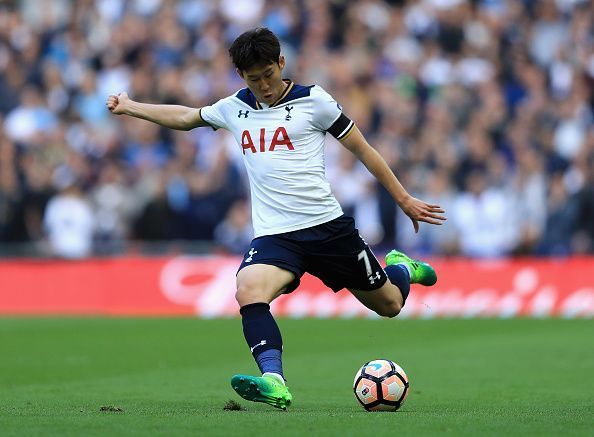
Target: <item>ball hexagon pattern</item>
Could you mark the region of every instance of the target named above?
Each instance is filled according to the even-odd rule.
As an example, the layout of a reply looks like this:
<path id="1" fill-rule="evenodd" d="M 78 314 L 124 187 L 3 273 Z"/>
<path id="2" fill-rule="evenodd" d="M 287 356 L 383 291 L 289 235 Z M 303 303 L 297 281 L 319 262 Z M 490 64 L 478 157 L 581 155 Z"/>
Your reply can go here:
<path id="1" fill-rule="evenodd" d="M 377 359 L 364 364 L 356 373 L 353 386 L 355 395 L 360 404 L 368 411 L 394 411 L 398 410 L 405 400 L 409 391 L 409 381 L 407 375 L 401 367 L 392 361 L 384 359 Z"/>

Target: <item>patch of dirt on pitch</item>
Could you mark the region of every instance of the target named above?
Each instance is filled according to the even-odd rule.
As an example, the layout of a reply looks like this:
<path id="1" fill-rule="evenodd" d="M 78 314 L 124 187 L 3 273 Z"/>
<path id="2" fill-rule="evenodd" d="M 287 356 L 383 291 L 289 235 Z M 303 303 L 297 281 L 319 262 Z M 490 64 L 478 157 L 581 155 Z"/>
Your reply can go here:
<path id="1" fill-rule="evenodd" d="M 223 410 L 228 411 L 246 411 L 246 409 L 242 407 L 239 403 L 233 400 L 228 400 L 223 408 Z"/>
<path id="2" fill-rule="evenodd" d="M 123 413 L 124 411 L 123 409 L 118 407 L 113 406 L 109 405 L 111 406 L 102 406 L 99 411 L 104 412 L 110 412 Z"/>

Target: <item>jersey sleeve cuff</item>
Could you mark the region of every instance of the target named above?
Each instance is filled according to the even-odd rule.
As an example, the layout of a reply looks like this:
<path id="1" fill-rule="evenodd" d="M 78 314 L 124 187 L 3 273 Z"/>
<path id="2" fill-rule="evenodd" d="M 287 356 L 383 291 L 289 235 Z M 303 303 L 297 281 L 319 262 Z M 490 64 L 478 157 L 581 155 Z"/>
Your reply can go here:
<path id="1" fill-rule="evenodd" d="M 351 131 L 354 127 L 354 122 L 347 117 L 344 113 L 343 112 L 327 131 L 329 133 L 337 139 L 339 140 L 347 136 Z"/>
<path id="2" fill-rule="evenodd" d="M 202 115 L 202 109 L 204 108 L 200 108 L 199 111 L 199 115 L 202 120 L 203 121 L 210 127 L 215 131 L 218 130 L 218 127 L 216 127 L 206 120 Z"/>

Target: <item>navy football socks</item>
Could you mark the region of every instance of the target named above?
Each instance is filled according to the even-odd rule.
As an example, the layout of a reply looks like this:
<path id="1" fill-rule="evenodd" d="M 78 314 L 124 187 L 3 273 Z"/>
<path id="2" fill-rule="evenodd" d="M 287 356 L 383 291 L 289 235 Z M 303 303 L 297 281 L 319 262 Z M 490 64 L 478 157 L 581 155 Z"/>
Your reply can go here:
<path id="1" fill-rule="evenodd" d="M 260 353 L 256 358 L 256 361 L 262 373 L 276 373 L 284 378 L 282 366 L 282 351 L 275 349 L 270 349 Z"/>
<path id="2" fill-rule="evenodd" d="M 282 338 L 279 328 L 270 311 L 270 306 L 265 303 L 254 303 L 243 306 L 239 309 L 242 316 L 242 320 L 244 336 L 253 356 L 257 363 L 262 373 L 275 373 L 283 376 L 282 363 Z"/>
<path id="3" fill-rule="evenodd" d="M 410 275 L 407 268 L 401 264 L 396 264 L 394 265 L 389 265 L 384 269 L 387 275 L 391 282 L 399 288 L 401 292 L 403 297 L 403 301 L 405 302 L 409 294 L 410 288 Z"/>

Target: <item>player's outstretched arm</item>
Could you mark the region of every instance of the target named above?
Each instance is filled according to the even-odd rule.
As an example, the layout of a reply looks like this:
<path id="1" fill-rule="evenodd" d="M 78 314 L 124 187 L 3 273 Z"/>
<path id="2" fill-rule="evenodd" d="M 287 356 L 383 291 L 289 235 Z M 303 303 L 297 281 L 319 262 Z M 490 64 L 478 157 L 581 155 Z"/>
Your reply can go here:
<path id="1" fill-rule="evenodd" d="M 390 193 L 400 207 L 409 217 L 412 221 L 416 233 L 419 229 L 419 221 L 437 225 L 441 225 L 447 218 L 443 215 L 445 212 L 439 205 L 429 204 L 414 197 L 409 194 L 399 181 L 381 155 L 369 144 L 356 126 L 355 126 L 352 132 L 344 138 L 340 140 L 342 144 L 356 156 Z"/>
<path id="2" fill-rule="evenodd" d="M 150 121 L 171 129 L 184 130 L 189 130 L 194 128 L 209 125 L 200 117 L 200 109 L 177 105 L 168 105 L 150 104 L 137 102 L 129 98 L 127 93 L 123 92 L 116 95 L 110 95 L 107 100 L 106 104 L 108 109 L 114 114 L 118 115 L 123 114 Z"/>

